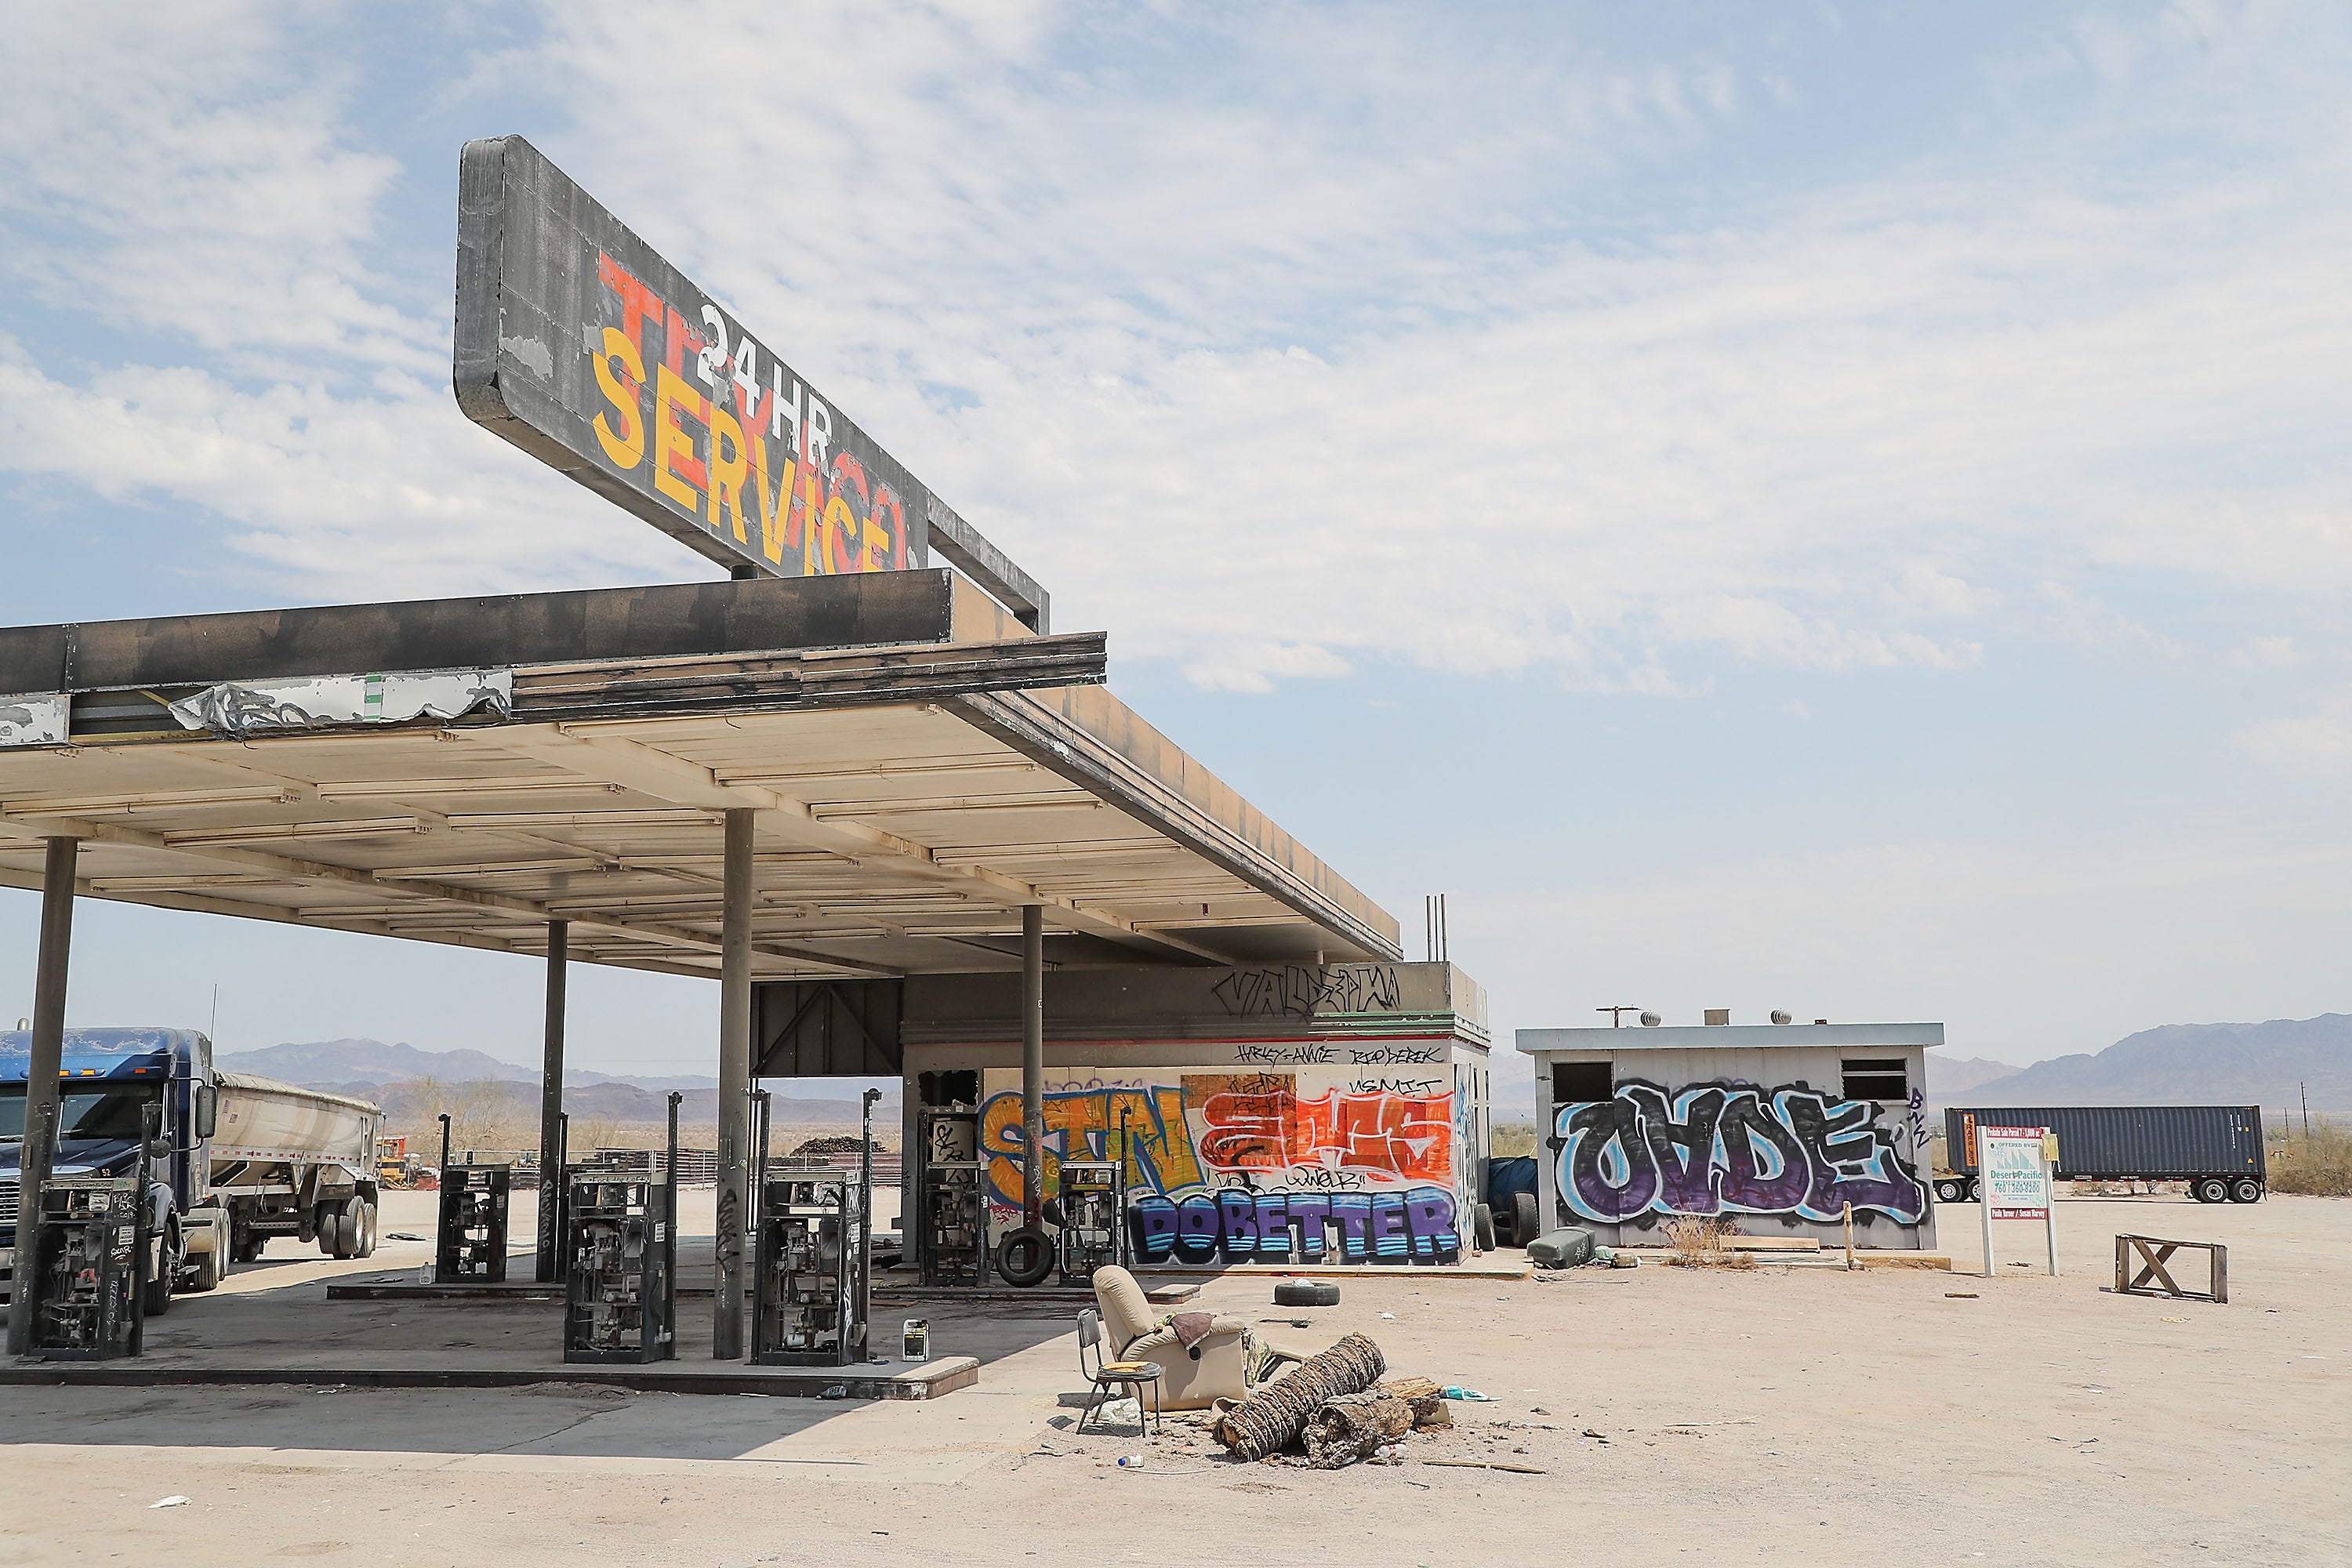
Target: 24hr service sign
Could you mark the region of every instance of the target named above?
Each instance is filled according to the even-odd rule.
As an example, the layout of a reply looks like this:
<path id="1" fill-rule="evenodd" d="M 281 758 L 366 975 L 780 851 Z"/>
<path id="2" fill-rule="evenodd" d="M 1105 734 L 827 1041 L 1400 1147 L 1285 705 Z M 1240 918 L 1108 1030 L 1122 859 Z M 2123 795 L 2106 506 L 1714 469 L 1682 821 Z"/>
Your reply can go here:
<path id="1" fill-rule="evenodd" d="M 923 567 L 929 563 L 929 492 L 888 454 L 802 380 L 782 359 L 519 136 L 468 142 L 461 155 L 454 391 L 467 416 L 715 561 L 777 575 L 814 575 Z"/>

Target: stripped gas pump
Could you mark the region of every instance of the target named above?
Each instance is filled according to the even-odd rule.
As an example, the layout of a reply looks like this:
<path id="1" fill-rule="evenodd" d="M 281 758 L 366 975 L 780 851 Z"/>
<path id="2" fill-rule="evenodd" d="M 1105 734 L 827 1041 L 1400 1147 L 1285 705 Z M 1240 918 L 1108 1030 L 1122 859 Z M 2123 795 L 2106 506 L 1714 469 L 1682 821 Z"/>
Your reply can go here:
<path id="1" fill-rule="evenodd" d="M 677 1119 L 681 1094 L 670 1094 L 667 1149 L 660 1171 L 635 1171 L 594 1164 L 573 1165 L 565 1172 L 564 1360 L 571 1363 L 641 1363 L 675 1358 L 677 1164 Z"/>
<path id="2" fill-rule="evenodd" d="M 845 1365 L 868 1359 L 870 1311 L 870 1237 L 872 1110 L 879 1091 L 865 1094 L 860 1171 L 775 1173 L 769 1169 L 769 1097 L 763 1089 L 753 1094 L 757 1110 L 756 1161 L 759 1181 L 751 1362 L 754 1364 Z"/>

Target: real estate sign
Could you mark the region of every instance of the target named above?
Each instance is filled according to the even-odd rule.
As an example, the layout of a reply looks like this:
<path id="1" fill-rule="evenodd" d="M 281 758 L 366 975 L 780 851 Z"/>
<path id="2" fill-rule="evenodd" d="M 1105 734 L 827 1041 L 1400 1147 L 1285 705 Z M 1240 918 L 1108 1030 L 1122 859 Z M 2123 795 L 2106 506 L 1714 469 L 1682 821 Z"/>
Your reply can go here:
<path id="1" fill-rule="evenodd" d="M 1980 1180 L 1991 1219 L 2049 1219 L 2052 1198 L 2051 1166 L 2044 1157 L 2044 1129 L 1986 1127 L 1978 1128 Z"/>

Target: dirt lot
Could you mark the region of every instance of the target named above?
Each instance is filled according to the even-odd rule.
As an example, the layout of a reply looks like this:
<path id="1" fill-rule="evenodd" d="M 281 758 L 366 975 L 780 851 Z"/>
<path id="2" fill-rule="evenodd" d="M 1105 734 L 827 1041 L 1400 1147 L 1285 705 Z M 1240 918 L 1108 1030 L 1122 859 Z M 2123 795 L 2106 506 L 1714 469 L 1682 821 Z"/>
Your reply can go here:
<path id="1" fill-rule="evenodd" d="M 2315 1563 L 2352 1559 L 2352 1201 L 2276 1197 L 2252 1208 L 2203 1208 L 2176 1198 L 2076 1200 L 2061 1205 L 2063 1278 L 2041 1276 L 2038 1228 L 2005 1226 L 2000 1278 L 1922 1272 L 1583 1270 L 1526 1282 L 1357 1279 L 1303 1331 L 1272 1306 L 1264 1279 L 1215 1282 L 1202 1302 L 1260 1320 L 1278 1340 L 1312 1344 L 1358 1328 L 1381 1341 L 1393 1367 L 1485 1390 L 1495 1402 L 1463 1405 L 1457 1433 L 1412 1438 L 1405 1464 L 1328 1472 L 1231 1463 L 1175 1420 L 1163 1439 L 1070 1434 L 1073 1346 L 1066 1319 L 1023 1308 L 960 1321 L 938 1350 L 985 1355 L 982 1386 L 933 1403 L 873 1405 L 580 1391 L 0 1390 L 0 1563 L 667 1563 L 1111 1562 L 1202 1563 L 1705 1561 Z M 2232 1301 L 2222 1307 L 2107 1294 L 2117 1230 L 2229 1242 Z M 346 1266 L 291 1263 L 290 1250 L 266 1287 L 337 1332 L 312 1279 Z M 1961 1270 L 1976 1268 L 1974 1211 L 1959 1211 L 1942 1238 Z M 1477 1456 L 1542 1467 L 1542 1476 L 1433 1467 L 1412 1460 Z M 217 1299 L 183 1299 L 173 1326 L 201 1324 Z"/>

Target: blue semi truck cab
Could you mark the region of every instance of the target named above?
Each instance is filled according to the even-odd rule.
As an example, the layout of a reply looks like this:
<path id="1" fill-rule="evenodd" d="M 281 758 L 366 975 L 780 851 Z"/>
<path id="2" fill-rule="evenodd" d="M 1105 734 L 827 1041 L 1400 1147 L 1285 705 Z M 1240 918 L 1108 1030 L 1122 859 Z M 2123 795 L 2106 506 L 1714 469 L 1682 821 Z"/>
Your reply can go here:
<path id="1" fill-rule="evenodd" d="M 146 1310 L 152 1317 L 168 1311 L 174 1292 L 213 1290 L 235 1258 L 250 1261 L 271 1235 L 294 1235 L 334 1257 L 363 1256 L 373 1248 L 375 1207 L 374 1144 L 383 1120 L 380 1109 L 344 1097 L 215 1070 L 211 1041 L 200 1032 L 165 1028 L 89 1028 L 66 1031 L 59 1078 L 59 1112 L 52 1169 L 58 1175 L 124 1175 L 138 1169 L 143 1129 L 156 1127 L 148 1192 L 151 1257 Z M 0 1033 L 0 1279 L 5 1279 L 21 1205 L 20 1166 L 30 1060 L 29 1035 Z"/>

